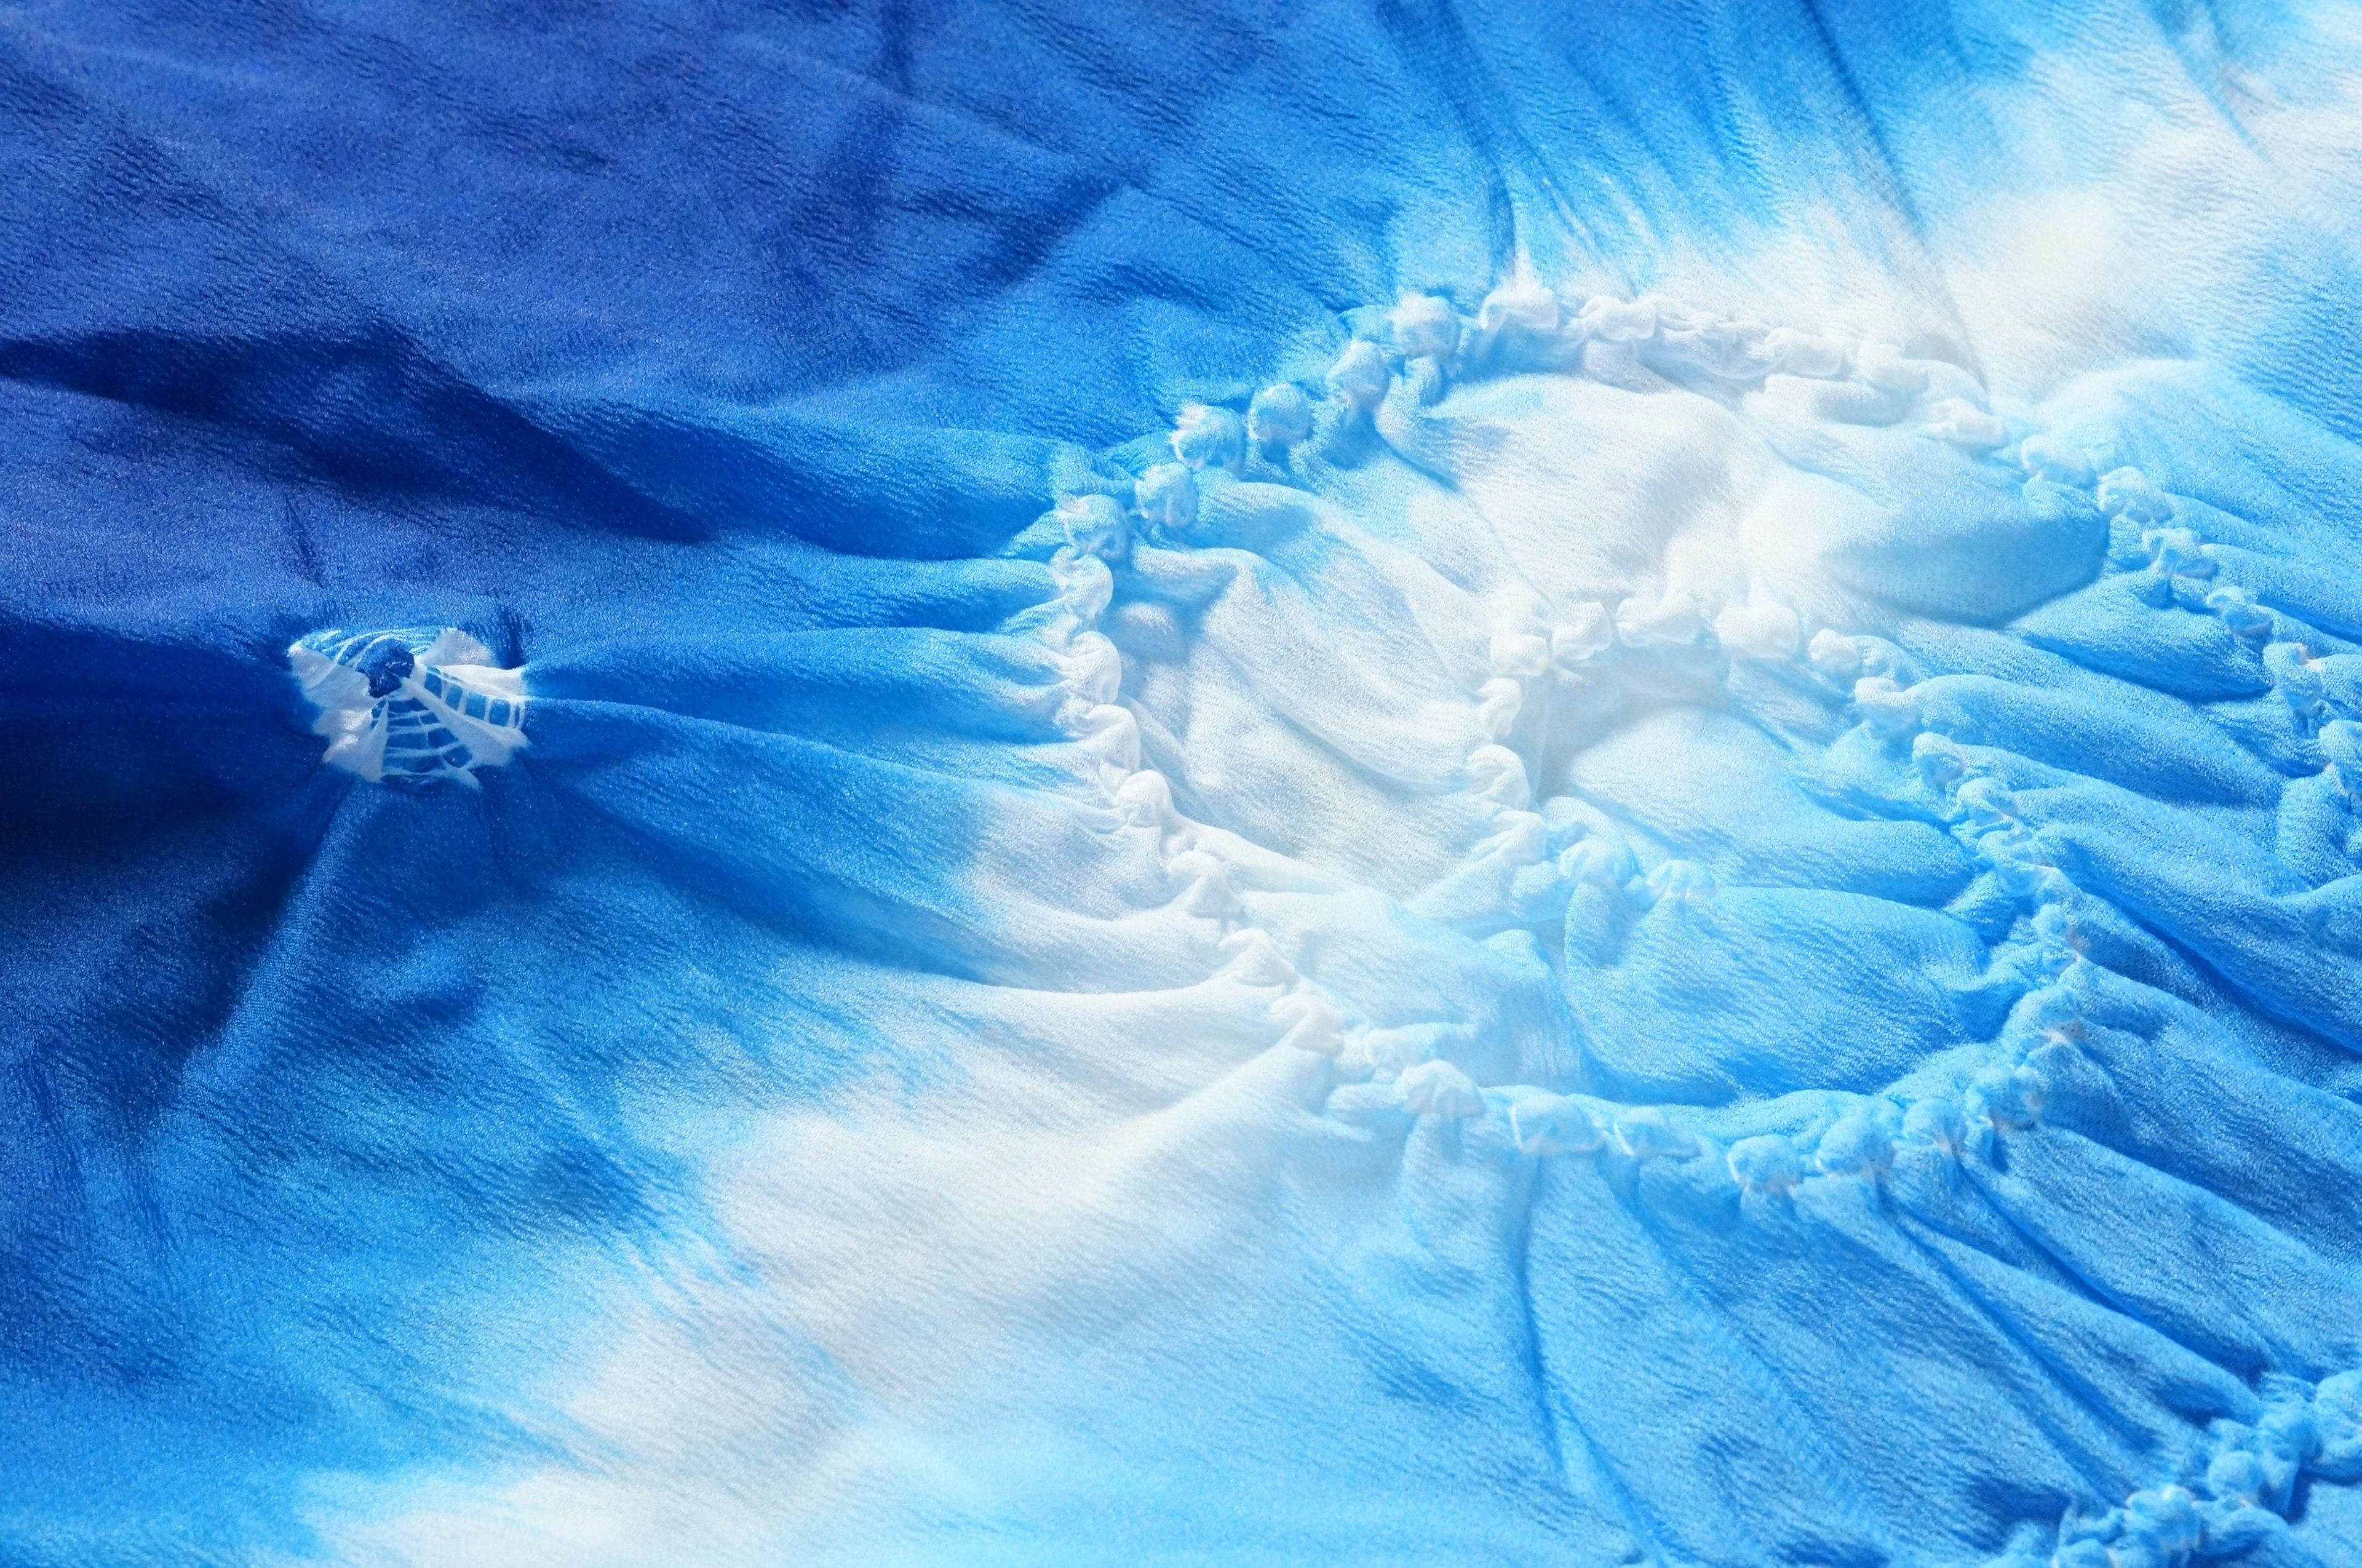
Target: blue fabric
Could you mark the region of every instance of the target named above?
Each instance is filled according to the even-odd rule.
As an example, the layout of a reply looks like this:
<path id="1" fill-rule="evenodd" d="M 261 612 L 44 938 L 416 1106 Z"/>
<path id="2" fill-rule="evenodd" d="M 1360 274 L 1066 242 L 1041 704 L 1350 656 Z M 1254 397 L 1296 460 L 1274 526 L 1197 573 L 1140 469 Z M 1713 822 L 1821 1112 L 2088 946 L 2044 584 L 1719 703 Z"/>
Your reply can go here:
<path id="1" fill-rule="evenodd" d="M 11 1562 L 2139 1563 L 2362 1557 L 2362 346 L 2353 332 L 2362 37 L 2334 6 L 1397 4 L 926 6 L 12 6 L 0 33 L 0 713 L 6 1025 L 0 1041 L 0 1558 Z M 324 632 L 401 635 L 417 669 L 359 668 L 355 723 L 404 678 L 491 696 L 521 668 L 524 748 L 463 778 L 377 779 L 332 765 L 290 645 Z M 1268 440 L 1253 396 L 1278 381 L 1319 408 L 1301 442 Z M 444 627 L 482 654 L 424 662 Z"/>

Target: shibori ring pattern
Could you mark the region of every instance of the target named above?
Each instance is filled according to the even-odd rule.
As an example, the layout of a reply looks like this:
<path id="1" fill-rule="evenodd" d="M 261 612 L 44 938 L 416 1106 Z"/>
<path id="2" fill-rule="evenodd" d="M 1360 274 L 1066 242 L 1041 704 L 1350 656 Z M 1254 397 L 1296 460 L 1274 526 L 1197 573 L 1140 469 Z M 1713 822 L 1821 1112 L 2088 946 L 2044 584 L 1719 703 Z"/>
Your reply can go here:
<path id="1" fill-rule="evenodd" d="M 411 628 L 360 633 L 324 628 L 289 646 L 291 669 L 317 712 L 313 729 L 330 742 L 322 760 L 368 780 L 424 783 L 449 778 L 475 789 L 475 768 L 502 766 L 527 743 L 523 725 L 526 704 L 520 670 L 500 668 L 489 649 L 457 627 Z"/>
<path id="2" fill-rule="evenodd" d="M 257 31 L 183 12 L 35 2 L 10 38 L 23 279 L 3 305 L 18 545 L 0 585 L 15 848 L 0 1559 L 546 1565 L 1414 1563 L 2008 1568 L 2337 1564 L 2362 1552 L 2362 382 L 2351 221 L 2362 208 L 2362 29 L 2226 6 L 1223 6 L 1117 17 L 1086 6 L 585 7 L 523 35 L 500 8 L 300 7 Z"/>

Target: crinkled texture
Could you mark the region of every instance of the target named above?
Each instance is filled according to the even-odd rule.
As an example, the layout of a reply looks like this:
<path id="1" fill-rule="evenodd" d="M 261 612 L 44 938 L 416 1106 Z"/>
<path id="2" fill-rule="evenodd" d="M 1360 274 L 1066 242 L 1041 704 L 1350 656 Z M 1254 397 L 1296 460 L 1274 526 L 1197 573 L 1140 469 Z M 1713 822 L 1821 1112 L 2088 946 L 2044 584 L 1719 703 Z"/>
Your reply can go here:
<path id="1" fill-rule="evenodd" d="M 13 1562 L 2102 1563 L 2360 1551 L 2362 837 L 2354 777 L 2362 633 L 2356 28 L 2327 8 L 1358 6 L 1108 13 L 1061 2 L 994 7 L 301 9 L 233 25 L 194 5 L 20 9 L 6 69 L 6 659 L 11 859 L 0 1553 Z M 472 640 L 462 691 L 524 701 L 507 762 L 404 786 L 320 756 L 423 674 L 314 633 L 395 626 Z"/>

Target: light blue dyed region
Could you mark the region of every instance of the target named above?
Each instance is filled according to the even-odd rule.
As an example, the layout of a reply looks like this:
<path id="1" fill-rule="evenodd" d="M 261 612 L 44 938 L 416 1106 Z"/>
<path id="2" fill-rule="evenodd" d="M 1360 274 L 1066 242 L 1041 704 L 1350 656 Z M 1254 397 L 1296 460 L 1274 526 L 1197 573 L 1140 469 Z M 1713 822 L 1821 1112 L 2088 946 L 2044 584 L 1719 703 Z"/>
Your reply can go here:
<path id="1" fill-rule="evenodd" d="M 2361 1552 L 2362 617 L 2353 26 L 2285 8 L 1307 6 L 1118 16 L 1067 5 L 564 17 L 321 8 L 234 30 L 203 6 L 28 10 L 6 43 L 6 489 L 10 989 L 0 1288 L 0 1554 L 13 1562 L 1977 1563 L 2340 1562 Z M 527 745 L 503 766 L 391 790 L 326 769 L 282 650 L 323 628 L 459 627 L 524 681 Z"/>

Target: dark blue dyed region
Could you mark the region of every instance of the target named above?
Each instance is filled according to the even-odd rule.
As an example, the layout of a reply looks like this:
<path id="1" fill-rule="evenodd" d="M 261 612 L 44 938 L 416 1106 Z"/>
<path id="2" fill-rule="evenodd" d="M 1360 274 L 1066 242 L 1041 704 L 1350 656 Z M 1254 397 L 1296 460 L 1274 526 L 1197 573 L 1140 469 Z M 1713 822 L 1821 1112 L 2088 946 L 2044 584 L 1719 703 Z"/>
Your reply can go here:
<path id="1" fill-rule="evenodd" d="M 1941 225 L 1960 172 L 1992 150 L 1972 84 L 2023 64 L 1973 7 L 1718 4 L 948 5 L 72 4 L 12 6 L 0 39 L 0 1558 L 27 1562 L 230 1560 L 254 1548 L 305 1549 L 297 1478 L 531 1454 L 538 1441 L 482 1396 L 549 1351 L 546 1318 L 573 1260 L 653 1228 L 656 1197 L 683 1189 L 677 1154 L 636 1141 L 611 1088 L 627 1066 L 690 1101 L 713 1082 L 695 1030 L 729 1021 L 734 988 L 800 945 L 955 975 L 981 914 L 941 875 L 979 832 L 980 787 L 820 742 L 793 701 L 752 720 L 727 688 L 751 637 L 887 627 L 967 649 L 1050 588 L 1038 566 L 986 558 L 1040 512 L 1058 466 L 1160 424 L 1187 397 L 1236 393 L 1290 346 L 1335 340 L 1338 313 L 1415 284 L 1478 292 L 1518 252 L 1647 281 L 1669 239 L 1734 257 L 1810 200 L 1848 220 L 1893 205 Z M 533 747 L 482 789 L 373 790 L 325 771 L 282 650 L 317 626 L 461 625 L 507 664 L 552 661 L 528 711 Z M 2292 404 L 2346 418 L 2359 371 L 2350 332 L 2312 353 Z M 854 641 L 817 661 L 848 690 L 895 690 L 911 653 Z M 657 665 L 663 679 L 717 718 L 630 705 Z M 651 997 L 634 977 L 678 968 L 714 977 L 709 993 Z M 1024 724 L 996 714 L 945 744 L 985 753 Z M 1864 222 L 1863 245 L 1907 272 L 1914 240 Z M 800 1088 L 844 1070 L 849 1052 L 780 1067 Z M 365 670 L 384 695 L 408 656 L 388 644 Z M 667 650 L 602 651 L 653 626 L 681 634 Z M 2234 42 L 2268 53 L 2274 24 L 2257 17 Z"/>

